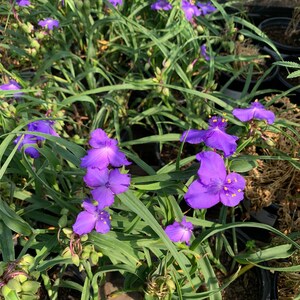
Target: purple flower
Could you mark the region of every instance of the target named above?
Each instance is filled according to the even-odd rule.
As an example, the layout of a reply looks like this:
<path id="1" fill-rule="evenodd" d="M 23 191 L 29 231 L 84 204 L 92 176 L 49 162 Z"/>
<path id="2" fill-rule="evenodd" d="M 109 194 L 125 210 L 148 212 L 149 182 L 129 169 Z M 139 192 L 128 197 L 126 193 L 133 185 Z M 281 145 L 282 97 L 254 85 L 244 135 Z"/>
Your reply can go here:
<path id="1" fill-rule="evenodd" d="M 209 126 L 207 130 L 198 130 L 192 129 L 184 132 L 180 139 L 181 142 L 185 141 L 192 144 L 196 144 L 202 142 L 203 142 L 209 147 L 223 151 L 225 157 L 231 156 L 236 150 L 237 146 L 236 142 L 238 139 L 238 137 L 227 134 L 225 130 L 227 123 L 225 119 L 220 117 L 212 117 L 209 121 Z"/>
<path id="2" fill-rule="evenodd" d="M 251 103 L 250 107 L 245 109 L 241 109 L 237 108 L 232 111 L 233 115 L 238 119 L 243 122 L 246 122 L 253 119 L 265 120 L 268 124 L 270 124 L 274 123 L 275 119 L 275 115 L 272 111 L 266 110 L 262 104 L 256 101 Z"/>
<path id="3" fill-rule="evenodd" d="M 28 131 L 38 132 L 48 134 L 55 136 L 59 136 L 52 127 L 54 125 L 54 121 L 48 120 L 37 120 L 39 121 L 35 121 L 28 124 Z M 19 146 L 18 145 L 18 150 L 21 151 L 22 147 L 27 145 L 28 144 L 33 144 L 38 145 L 39 141 L 42 141 L 46 139 L 44 137 L 36 136 L 33 134 L 25 134 Z M 33 158 L 38 158 L 40 155 L 37 149 L 33 147 L 25 147 L 25 153 L 29 155 Z M 22 136 L 20 136 L 15 139 L 14 143 L 18 143 Z"/>
<path id="4" fill-rule="evenodd" d="M 108 170 L 107 168 L 101 170 L 97 168 L 88 168 L 85 177 L 84 175 L 84 180 L 87 185 L 93 189 L 91 193 L 93 197 L 98 203 L 98 208 L 102 209 L 113 204 L 114 200 L 114 195 L 119 194 L 125 192 L 128 188 L 130 184 L 130 176 L 127 174 L 121 174 L 118 169 Z"/>
<path id="5" fill-rule="evenodd" d="M 104 234 L 110 231 L 110 217 L 109 213 L 100 209 L 96 206 L 92 204 L 90 200 L 89 201 L 88 199 L 83 201 L 83 206 L 85 210 L 79 213 L 75 222 L 73 225 L 73 230 L 76 234 L 81 235 L 89 233 L 95 228 L 97 232 Z"/>
<path id="6" fill-rule="evenodd" d="M 164 0 L 159 0 L 157 1 L 151 5 L 151 9 L 156 10 L 171 10 L 172 8 L 172 6 L 168 1 Z"/>
<path id="7" fill-rule="evenodd" d="M 189 206 L 195 209 L 205 209 L 213 206 L 220 202 L 227 206 L 232 207 L 237 205 L 244 197 L 245 179 L 240 175 L 234 172 L 227 175 L 225 164 L 221 156 L 214 152 L 208 151 L 197 154 L 196 158 L 202 163 L 198 172 L 199 178 L 190 185 L 187 192 L 184 197 Z"/>
<path id="8" fill-rule="evenodd" d="M 35 148 L 30 146 L 26 147 L 26 145 L 28 145 L 32 144 L 37 145 L 37 137 L 32 135 L 26 134 L 16 138 L 14 141 L 15 144 L 19 143 L 20 139 L 22 138 L 22 139 L 18 147 L 18 150 L 21 151 L 21 150 L 25 145 L 25 150 L 24 152 L 30 156 L 32 158 L 38 158 L 40 155 L 39 151 Z"/>
<path id="9" fill-rule="evenodd" d="M 194 16 L 199 16 L 201 13 L 197 7 L 196 5 L 190 3 L 190 1 L 182 0 L 182 5 L 181 7 L 184 12 L 187 19 L 187 20 L 191 21 Z"/>
<path id="10" fill-rule="evenodd" d="M 203 4 L 205 3 L 199 3 L 199 1 L 196 5 L 199 7 L 201 14 L 201 15 L 205 16 L 203 15 L 209 14 L 215 11 L 216 9 L 212 4 L 208 2 L 209 3 Z"/>
<path id="11" fill-rule="evenodd" d="M 200 48 L 200 52 L 201 56 L 203 56 L 206 61 L 209 61 L 210 59 L 209 55 L 207 53 L 207 48 L 205 44 L 203 44 Z"/>
<path id="12" fill-rule="evenodd" d="M 101 169 L 107 168 L 110 164 L 114 167 L 120 167 L 124 165 L 128 165 L 131 164 L 126 158 L 124 153 L 120 151 L 117 145 L 118 144 L 117 140 L 109 138 L 105 132 L 101 129 L 95 129 L 91 134 L 91 138 L 89 144 L 94 148 L 87 151 L 87 155 L 82 158 L 81 163 L 81 167 L 89 168 L 90 167 L 95 167 Z"/>
<path id="13" fill-rule="evenodd" d="M 55 122 L 50 120 L 37 120 L 39 121 L 35 121 L 28 124 L 28 131 L 33 131 L 51 135 L 55 136 L 59 136 L 55 131 L 53 128 Z M 45 138 L 40 136 L 37 136 L 36 139 L 39 140 L 45 140 Z"/>
<path id="14" fill-rule="evenodd" d="M 29 0 L 16 0 L 16 4 L 23 7 L 28 6 L 32 5 L 31 4 Z"/>
<path id="15" fill-rule="evenodd" d="M 14 80 L 10 80 L 8 84 L 4 84 L 0 85 L 0 90 L 20 90 L 21 88 L 21 86 Z M 15 92 L 14 97 L 16 97 L 16 98 L 21 96 L 23 94 L 21 93 L 16 93 Z"/>
<path id="16" fill-rule="evenodd" d="M 49 18 L 47 18 L 47 19 L 39 21 L 38 24 L 39 25 L 49 30 L 53 30 L 55 26 L 56 27 L 59 28 L 59 21 L 55 19 Z"/>
<path id="17" fill-rule="evenodd" d="M 115 7 L 118 5 L 122 5 L 122 0 L 107 0 Z"/>
<path id="18" fill-rule="evenodd" d="M 171 241 L 176 242 L 185 242 L 188 246 L 192 234 L 193 226 L 191 222 L 187 222 L 185 217 L 184 216 L 181 222 L 177 222 L 175 221 L 172 225 L 168 225 L 165 229 L 165 233 L 167 234 Z"/>

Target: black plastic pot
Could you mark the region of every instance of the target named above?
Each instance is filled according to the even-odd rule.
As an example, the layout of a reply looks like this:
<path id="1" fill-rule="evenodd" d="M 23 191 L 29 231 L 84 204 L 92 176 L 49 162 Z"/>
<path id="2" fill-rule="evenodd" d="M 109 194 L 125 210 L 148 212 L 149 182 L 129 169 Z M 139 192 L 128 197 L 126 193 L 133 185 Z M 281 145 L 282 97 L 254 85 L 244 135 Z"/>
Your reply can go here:
<path id="1" fill-rule="evenodd" d="M 256 300 L 278 300 L 277 291 L 277 281 L 273 274 L 267 270 L 258 267 L 254 267 L 247 271 L 244 275 L 248 272 L 253 272 L 253 276 L 255 276 L 257 283 L 257 290 L 258 294 Z M 243 229 L 236 230 L 238 247 L 239 251 L 243 251 L 247 242 L 248 241 L 253 239 L 246 234 Z M 232 232 L 227 230 L 225 234 L 229 243 L 232 243 Z M 243 277 L 240 279 L 244 281 Z"/>
<path id="2" fill-rule="evenodd" d="M 299 104 L 300 98 L 300 82 L 299 77 L 294 79 L 286 79 L 289 74 L 288 69 L 284 67 L 280 66 L 278 74 L 278 78 L 282 85 L 282 90 L 288 90 L 293 88 L 293 89 L 290 96 L 289 94 L 288 96 L 293 103 L 295 103 Z M 288 61 L 300 63 L 298 57 L 292 56 L 289 56 L 285 57 L 285 61 Z M 294 71 L 296 69 L 290 69 L 290 71 Z M 300 52 L 299 55 L 300 57 Z"/>
<path id="3" fill-rule="evenodd" d="M 247 94 L 251 92 L 257 83 L 259 79 L 252 77 L 250 81 L 248 86 L 246 86 L 247 82 L 245 78 L 238 77 L 232 80 L 232 74 L 228 73 L 222 72 L 218 78 L 218 82 L 221 87 L 227 87 L 223 90 L 224 94 L 230 96 L 231 98 L 238 99 L 240 98 L 243 92 Z M 273 89 L 277 88 L 277 84 L 278 80 L 277 74 L 279 69 L 278 66 L 273 66 L 273 67 L 269 74 L 263 78 L 257 90 L 262 90 Z M 272 52 L 264 48 L 260 50 L 261 55 L 269 55 L 270 59 L 267 62 L 267 67 L 271 67 L 276 60 L 275 56 Z M 227 83 L 231 80 L 230 84 Z"/>
<path id="4" fill-rule="evenodd" d="M 278 35 L 282 37 L 291 20 L 291 18 L 279 17 L 273 17 L 275 18 L 271 18 L 267 19 L 260 23 L 258 27 L 265 33 L 268 35 L 268 36 L 272 41 L 278 50 L 282 55 L 300 55 L 300 35 L 297 36 L 294 40 L 294 45 L 289 45 L 284 43 L 282 38 L 280 41 L 279 39 L 275 37 Z M 282 34 L 277 34 L 275 35 L 276 31 L 277 32 Z M 300 26 L 298 28 L 300 31 Z"/>

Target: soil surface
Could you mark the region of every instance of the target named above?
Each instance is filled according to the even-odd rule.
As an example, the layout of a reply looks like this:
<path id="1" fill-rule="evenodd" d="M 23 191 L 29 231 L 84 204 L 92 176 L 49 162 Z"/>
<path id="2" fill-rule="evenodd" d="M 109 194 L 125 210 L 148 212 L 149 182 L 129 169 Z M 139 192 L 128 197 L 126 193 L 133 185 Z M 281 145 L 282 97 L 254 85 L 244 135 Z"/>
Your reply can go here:
<path id="1" fill-rule="evenodd" d="M 296 47 L 300 47 L 300 32 L 297 33 L 291 36 L 287 36 L 285 33 L 286 29 L 286 27 L 277 26 L 276 24 L 276 26 L 268 27 L 264 28 L 263 30 L 266 35 L 272 40 L 276 42 L 284 45 Z"/>

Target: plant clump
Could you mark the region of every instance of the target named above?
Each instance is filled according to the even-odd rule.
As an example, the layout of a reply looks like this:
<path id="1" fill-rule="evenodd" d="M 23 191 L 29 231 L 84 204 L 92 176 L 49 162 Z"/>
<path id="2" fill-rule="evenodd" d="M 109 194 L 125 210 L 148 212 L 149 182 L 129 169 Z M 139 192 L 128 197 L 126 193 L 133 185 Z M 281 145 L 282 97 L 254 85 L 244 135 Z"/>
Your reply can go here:
<path id="1" fill-rule="evenodd" d="M 300 110 L 296 105 L 291 103 L 288 98 L 284 97 L 277 100 L 270 108 L 281 120 L 299 125 L 293 129 L 288 129 L 284 132 L 280 131 L 268 131 L 264 132 L 265 137 L 270 140 L 273 146 L 266 148 L 259 147 L 258 145 L 249 147 L 246 151 L 252 155 L 263 155 L 274 156 L 279 153 L 290 156 L 290 163 L 280 159 L 276 160 L 267 159 L 263 160 L 257 160 L 258 166 L 249 172 L 249 174 L 246 178 L 247 183 L 245 193 L 247 198 L 251 200 L 252 209 L 257 210 L 268 206 L 272 203 L 279 205 L 280 220 L 281 228 L 284 232 L 288 232 L 300 229 L 300 215 L 298 209 L 300 202 L 299 194 L 300 190 L 300 172 L 294 164 L 299 156 L 300 146 L 297 141 L 297 137 L 300 133 Z M 272 101 L 273 97 L 267 97 L 266 101 Z"/>

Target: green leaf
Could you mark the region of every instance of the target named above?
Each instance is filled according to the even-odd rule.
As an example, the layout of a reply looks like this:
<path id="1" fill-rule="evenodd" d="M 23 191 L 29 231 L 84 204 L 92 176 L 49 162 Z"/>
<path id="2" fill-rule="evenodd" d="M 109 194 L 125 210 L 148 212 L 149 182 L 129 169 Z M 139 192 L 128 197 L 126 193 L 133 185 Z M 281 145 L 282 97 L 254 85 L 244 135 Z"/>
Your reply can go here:
<path id="1" fill-rule="evenodd" d="M 2 260 L 5 262 L 14 261 L 15 259 L 14 245 L 13 240 L 13 236 L 11 230 L 7 227 L 3 221 L 0 221 L 0 237 L 1 235 L 0 241 L 0 245 L 2 257 Z"/>
<path id="2" fill-rule="evenodd" d="M 253 160 L 233 160 L 230 165 L 230 170 L 234 172 L 242 173 L 247 172 L 251 170 L 256 167 L 257 167 L 257 162 Z"/>
<path id="3" fill-rule="evenodd" d="M 289 257 L 293 254 L 294 250 L 293 248 L 295 248 L 290 244 L 283 244 L 285 245 L 281 245 L 261 250 L 256 251 L 258 252 L 252 253 L 244 253 L 236 255 L 235 258 L 239 263 L 243 264 L 247 264 L 252 263 L 257 264 L 257 263 L 275 259 L 281 259 Z"/>
<path id="4" fill-rule="evenodd" d="M 29 236 L 33 231 L 33 230 L 28 223 L 23 220 L 20 216 L 16 214 L 16 212 L 11 209 L 4 201 L 0 200 L 0 218 L 5 224 L 5 225 L 13 231 L 22 234 L 26 236 Z"/>
<path id="5" fill-rule="evenodd" d="M 147 208 L 140 200 L 140 199 L 135 196 L 131 190 L 126 192 L 118 195 L 118 197 L 124 205 L 125 205 L 132 211 L 145 221 L 160 238 L 172 255 L 177 262 L 183 273 L 187 278 L 191 282 L 192 281 L 190 276 L 189 271 L 187 266 L 190 264 L 186 257 L 181 253 L 178 252 L 175 246 L 171 241 L 155 218 Z"/>

